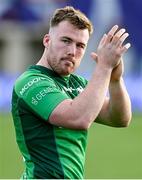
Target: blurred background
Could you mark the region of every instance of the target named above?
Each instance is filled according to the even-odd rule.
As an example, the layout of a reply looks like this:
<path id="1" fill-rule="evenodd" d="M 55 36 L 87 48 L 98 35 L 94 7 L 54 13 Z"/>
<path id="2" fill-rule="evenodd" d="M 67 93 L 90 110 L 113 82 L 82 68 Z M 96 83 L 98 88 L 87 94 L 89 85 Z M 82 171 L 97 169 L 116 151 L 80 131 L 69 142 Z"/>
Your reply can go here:
<path id="1" fill-rule="evenodd" d="M 127 41 L 131 43 L 132 46 L 124 56 L 125 71 L 124 76 L 126 86 L 131 98 L 133 114 L 132 122 L 128 128 L 120 129 L 116 129 L 99 125 L 94 123 L 89 132 L 85 171 L 85 178 L 91 179 L 100 178 L 130 178 L 142 178 L 142 145 L 141 141 L 142 137 L 142 96 L 140 92 L 142 92 L 142 1 L 138 0 L 66 0 L 0 0 L 0 179 L 7 178 L 19 178 L 24 168 L 21 156 L 16 144 L 15 135 L 12 119 L 10 112 L 11 104 L 10 105 L 13 84 L 15 80 L 28 66 L 37 62 L 43 53 L 42 39 L 45 33 L 48 33 L 49 23 L 49 19 L 56 8 L 63 7 L 67 5 L 71 5 L 85 13 L 91 20 L 94 26 L 94 32 L 90 39 L 86 53 L 79 68 L 75 73 L 83 76 L 89 80 L 96 63 L 91 60 L 90 55 L 91 51 L 96 51 L 97 46 L 102 35 L 110 29 L 113 25 L 117 24 L 121 27 L 125 27 L 130 35 Z"/>

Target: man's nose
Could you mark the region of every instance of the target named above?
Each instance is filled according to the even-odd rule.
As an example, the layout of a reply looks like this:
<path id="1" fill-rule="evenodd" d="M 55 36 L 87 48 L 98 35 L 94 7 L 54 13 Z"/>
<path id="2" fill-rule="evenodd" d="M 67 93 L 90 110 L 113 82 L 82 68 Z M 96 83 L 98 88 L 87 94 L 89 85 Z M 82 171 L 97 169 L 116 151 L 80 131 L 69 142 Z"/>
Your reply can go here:
<path id="1" fill-rule="evenodd" d="M 72 44 L 68 46 L 68 50 L 67 54 L 71 56 L 75 56 L 76 50 L 76 45 L 74 44 Z"/>

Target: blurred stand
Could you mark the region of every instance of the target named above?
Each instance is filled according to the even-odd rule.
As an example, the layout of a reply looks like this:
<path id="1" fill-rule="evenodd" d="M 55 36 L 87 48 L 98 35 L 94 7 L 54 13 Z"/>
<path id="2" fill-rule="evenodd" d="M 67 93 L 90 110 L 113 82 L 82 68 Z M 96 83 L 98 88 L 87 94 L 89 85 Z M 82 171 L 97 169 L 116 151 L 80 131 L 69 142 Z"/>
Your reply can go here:
<path id="1" fill-rule="evenodd" d="M 121 17 L 122 25 L 126 28 L 130 35 L 129 38 L 130 43 L 131 41 L 132 47 L 133 48 L 131 48 L 133 52 L 132 57 L 133 58 L 131 71 L 132 75 L 138 78 L 141 76 L 142 76 L 142 37 L 142 1 L 138 0 L 126 0 L 128 1 L 123 0 L 119 0 L 120 4 L 121 12 Z"/>
<path id="2" fill-rule="evenodd" d="M 15 80 L 17 76 L 23 72 L 29 65 L 37 62 L 41 55 L 43 50 L 42 41 L 44 34 L 48 32 L 49 18 L 53 12 L 60 5 L 58 4 L 62 5 L 66 2 L 62 0 L 46 0 L 48 1 L 42 0 L 15 0 L 7 1 L 1 0 L 0 3 L 0 112 L 6 112 L 10 110 L 10 104 L 12 88 Z"/>
<path id="3" fill-rule="evenodd" d="M 92 20 L 94 27 L 94 32 L 87 47 L 87 51 L 81 64 L 79 68 L 76 73 L 84 76 L 89 79 L 94 69 L 95 63 L 90 57 L 90 53 L 96 50 L 98 43 L 104 32 L 107 32 L 114 24 L 118 24 L 122 25 L 122 7 L 119 0 L 89 0 L 82 2 L 84 0 L 11 0 L 7 1 L 3 0 L 0 0 L 0 112 L 6 112 L 10 110 L 10 104 L 12 88 L 14 82 L 17 76 L 23 72 L 29 65 L 36 63 L 41 56 L 43 52 L 43 48 L 42 41 L 44 34 L 48 33 L 48 29 L 49 19 L 55 9 L 59 7 L 63 7 L 66 5 L 71 5 L 78 9 L 82 11 Z M 130 93 L 133 105 L 133 110 L 142 111 L 142 98 L 139 97 L 142 90 L 140 83 L 142 79 L 140 76 L 135 81 L 135 77 L 131 76 L 133 60 L 133 51 L 129 50 L 129 53 L 126 54 L 125 61 L 125 77 L 128 88 L 129 93 Z M 136 36 L 138 36 L 140 42 L 140 34 L 135 34 L 134 32 L 130 32 Z M 134 3 L 138 3 L 136 2 L 140 0 L 135 0 Z M 137 46 L 135 42 L 134 47 Z M 135 61 L 138 63 L 140 61 Z M 135 86 L 135 92 L 134 89 Z"/>
<path id="4" fill-rule="evenodd" d="M 1 49 L 2 51 L 1 55 L 2 55 L 3 62 L 1 62 L 1 70 L 7 71 L 11 73 L 23 72 L 28 65 L 33 63 L 34 62 L 33 58 L 37 58 L 37 54 L 39 58 L 40 57 L 42 45 L 42 39 L 44 34 L 48 32 L 49 17 L 58 6 L 59 1 L 61 4 L 61 0 L 48 0 L 48 3 L 44 0 L 39 1 L 35 0 L 26 0 L 28 1 L 22 0 L 14 0 L 5 10 L 1 15 L 0 21 L 1 19 L 0 36 L 0 40 L 2 45 Z M 35 50 L 34 46 L 39 46 L 40 48 L 41 49 L 37 48 Z M 37 61 L 37 59 L 34 60 Z"/>

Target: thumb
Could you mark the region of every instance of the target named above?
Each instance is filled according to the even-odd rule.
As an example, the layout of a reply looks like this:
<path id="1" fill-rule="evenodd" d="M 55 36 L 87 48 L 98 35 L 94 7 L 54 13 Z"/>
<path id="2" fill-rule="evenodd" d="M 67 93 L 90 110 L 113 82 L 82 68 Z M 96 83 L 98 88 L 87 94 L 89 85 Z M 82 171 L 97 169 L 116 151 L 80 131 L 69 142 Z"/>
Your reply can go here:
<path id="1" fill-rule="evenodd" d="M 98 55 L 96 53 L 92 52 L 91 55 L 91 56 L 93 59 L 94 60 L 97 62 Z"/>

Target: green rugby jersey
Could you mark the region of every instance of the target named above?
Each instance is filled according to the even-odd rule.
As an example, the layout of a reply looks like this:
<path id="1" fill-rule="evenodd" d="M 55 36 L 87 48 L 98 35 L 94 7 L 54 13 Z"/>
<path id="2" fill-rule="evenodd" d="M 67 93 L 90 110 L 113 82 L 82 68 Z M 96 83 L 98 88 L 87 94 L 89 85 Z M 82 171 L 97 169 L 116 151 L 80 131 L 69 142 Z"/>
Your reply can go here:
<path id="1" fill-rule="evenodd" d="M 41 66 L 36 65 L 30 67 L 16 80 L 13 91 L 12 100 L 12 113 L 16 134 L 16 139 L 20 150 L 24 158 L 26 167 L 25 172 L 22 178 L 32 178 L 49 179 L 53 178 L 68 179 L 82 179 L 84 170 L 85 154 L 87 131 L 83 130 L 73 130 L 53 125 L 51 125 L 48 121 L 50 115 L 56 106 L 61 102 L 66 99 L 72 99 L 76 97 L 79 93 L 83 91 L 88 81 L 79 76 L 72 74 L 66 77 L 61 77 L 51 70 Z"/>

